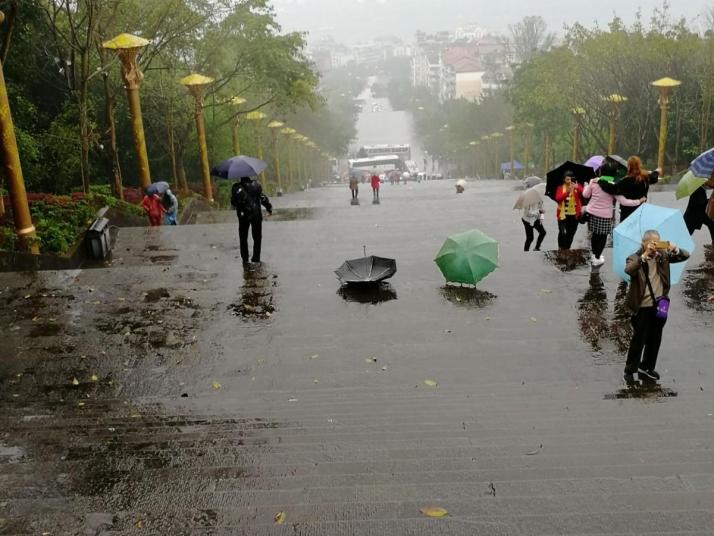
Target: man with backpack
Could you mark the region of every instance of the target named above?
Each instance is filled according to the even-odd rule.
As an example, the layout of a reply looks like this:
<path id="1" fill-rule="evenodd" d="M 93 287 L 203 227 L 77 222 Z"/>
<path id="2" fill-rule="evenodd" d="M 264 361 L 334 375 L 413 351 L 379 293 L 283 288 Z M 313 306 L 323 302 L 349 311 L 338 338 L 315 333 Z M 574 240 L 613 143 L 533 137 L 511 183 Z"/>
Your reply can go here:
<path id="1" fill-rule="evenodd" d="M 269 215 L 272 214 L 272 206 L 267 196 L 263 194 L 261 185 L 249 177 L 241 177 L 240 181 L 232 185 L 231 204 L 236 210 L 239 223 L 239 230 L 240 252 L 243 263 L 247 264 L 249 259 L 248 238 L 249 228 L 252 232 L 253 242 L 253 255 L 250 262 L 260 263 L 262 232 L 262 214 L 261 205 L 265 207 Z"/>

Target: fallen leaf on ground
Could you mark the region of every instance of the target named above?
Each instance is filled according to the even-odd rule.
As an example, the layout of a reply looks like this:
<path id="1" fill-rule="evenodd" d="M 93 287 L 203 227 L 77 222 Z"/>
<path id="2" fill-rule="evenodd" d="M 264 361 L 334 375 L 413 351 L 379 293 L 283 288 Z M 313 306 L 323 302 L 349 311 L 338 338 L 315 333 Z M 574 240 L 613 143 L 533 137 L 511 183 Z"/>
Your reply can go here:
<path id="1" fill-rule="evenodd" d="M 546 293 L 551 293 L 552 291 L 552 290 L 544 288 L 543 289 L 542 287 L 541 292 Z"/>
<path id="2" fill-rule="evenodd" d="M 143 528 L 143 521 L 141 520 L 139 520 L 135 523 L 135 527 L 138 528 Z"/>
<path id="3" fill-rule="evenodd" d="M 486 321 L 490 321 L 491 319 L 491 317 L 490 316 L 486 316 L 485 319 Z"/>
<path id="4" fill-rule="evenodd" d="M 420 508 L 420 512 L 427 517 L 438 518 L 448 515 L 448 511 L 441 507 L 427 506 Z"/>
<path id="5" fill-rule="evenodd" d="M 319 357 L 319 354 L 315 354 L 311 356 L 310 359 L 315 359 Z"/>
<path id="6" fill-rule="evenodd" d="M 280 525 L 284 524 L 285 520 L 286 520 L 286 516 L 285 512 L 277 512 L 279 513 L 275 514 L 274 519 L 275 524 L 279 524 Z"/>
<path id="7" fill-rule="evenodd" d="M 212 388 L 217 390 L 221 388 L 221 384 L 219 382 L 215 381 L 213 381 L 212 384 Z"/>
<path id="8" fill-rule="evenodd" d="M 98 380 L 98 376 L 94 374 L 91 377 L 91 381 L 93 382 L 97 382 Z"/>
<path id="9" fill-rule="evenodd" d="M 314 384 L 318 384 L 319 383 L 319 379 L 314 379 L 313 382 Z"/>
<path id="10" fill-rule="evenodd" d="M 438 385 L 439 384 L 435 381 L 430 379 L 424 380 L 424 384 L 430 387 L 437 387 Z"/>
<path id="11" fill-rule="evenodd" d="M 79 384 L 79 382 L 76 377 L 73 377 L 71 381 L 71 384 L 75 386 L 78 386 Z"/>
<path id="12" fill-rule="evenodd" d="M 536 321 L 537 323 L 537 318 L 535 317 L 530 317 L 530 320 L 535 323 Z"/>

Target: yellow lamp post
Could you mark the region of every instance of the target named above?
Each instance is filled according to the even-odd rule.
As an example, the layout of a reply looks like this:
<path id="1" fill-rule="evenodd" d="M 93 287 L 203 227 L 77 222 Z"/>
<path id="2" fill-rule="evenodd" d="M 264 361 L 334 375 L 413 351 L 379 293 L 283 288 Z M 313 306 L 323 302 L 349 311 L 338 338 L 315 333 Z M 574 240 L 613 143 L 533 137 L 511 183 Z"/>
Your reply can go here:
<path id="1" fill-rule="evenodd" d="M 295 173 L 301 189 L 304 181 L 303 166 L 304 156 L 303 152 L 302 141 L 303 136 L 297 132 L 291 135 L 292 140 L 295 142 Z"/>
<path id="2" fill-rule="evenodd" d="M 136 63 L 136 58 L 141 48 L 149 44 L 149 40 L 126 33 L 122 33 L 102 44 L 103 48 L 114 50 L 119 58 L 122 66 L 122 77 L 127 94 L 136 156 L 137 160 L 140 185 L 144 188 L 148 187 L 151 183 L 150 171 L 146 146 L 139 92 L 139 87 L 144 76 Z"/>
<path id="3" fill-rule="evenodd" d="M 617 126 L 620 116 L 620 105 L 628 100 L 627 97 L 617 94 L 612 94 L 603 98 L 603 100 L 608 103 L 609 133 L 608 154 L 614 154 L 616 149 Z"/>
<path id="4" fill-rule="evenodd" d="M 500 153 L 500 142 L 504 135 L 499 132 L 491 134 L 491 138 L 494 142 L 494 155 L 496 166 L 495 165 L 496 173 L 496 178 L 500 172 L 500 166 L 501 162 Z"/>
<path id="5" fill-rule="evenodd" d="M 242 104 L 246 102 L 246 98 L 236 96 L 231 99 L 230 103 L 234 106 L 236 110 L 236 114 L 233 120 L 231 125 L 232 141 L 232 146 L 234 155 L 240 155 L 240 149 L 239 126 L 240 121 L 239 119 L 238 110 Z"/>
<path id="6" fill-rule="evenodd" d="M 203 192 L 205 197 L 209 202 L 213 202 L 212 188 L 208 158 L 204 119 L 203 114 L 203 98 L 206 87 L 213 82 L 213 78 L 198 74 L 191 74 L 180 80 L 180 84 L 185 86 L 194 99 L 194 114 L 202 173 Z"/>
<path id="7" fill-rule="evenodd" d="M 532 135 L 533 130 L 534 126 L 532 123 L 526 123 L 522 126 L 524 133 L 524 178 L 529 176 L 529 168 L 530 154 Z"/>
<path id="8" fill-rule="evenodd" d="M 659 88 L 660 126 L 658 152 L 658 169 L 664 171 L 668 125 L 668 112 L 671 93 L 674 88 L 682 84 L 680 81 L 666 77 L 651 83 L 653 86 Z"/>
<path id="9" fill-rule="evenodd" d="M 574 127 L 573 138 L 572 161 L 575 162 L 580 162 L 580 147 L 581 141 L 582 121 L 585 114 L 585 109 L 581 107 L 575 107 L 572 111 L 575 121 Z"/>
<path id="10" fill-rule="evenodd" d="M 476 167 L 477 165 L 477 148 L 479 144 L 479 142 L 474 140 L 469 142 L 469 146 L 472 150 L 473 151 L 472 158 L 473 161 L 472 166 L 473 177 L 475 178 L 477 175 Z"/>
<path id="11" fill-rule="evenodd" d="M 2 163 L 12 208 L 16 234 L 22 248 L 34 254 L 39 254 L 39 249 L 29 207 L 13 123 L 3 69 L 0 61 L 0 153 L 2 157 Z M 0 11 L 0 25 L 4 20 L 4 13 Z"/>
<path id="12" fill-rule="evenodd" d="M 512 125 L 505 128 L 508 133 L 509 139 L 509 148 L 510 170 L 510 174 L 512 179 L 516 178 L 515 173 L 515 141 L 514 137 L 515 131 L 515 126 Z"/>
<path id="13" fill-rule="evenodd" d="M 253 111 L 246 114 L 246 119 L 255 123 L 254 131 L 256 143 L 256 149 L 257 157 L 262 160 L 264 159 L 263 155 L 262 138 L 262 122 L 266 117 L 265 113 L 258 111 Z M 260 181 L 263 188 L 267 189 L 265 176 L 265 172 L 261 172 L 260 177 Z"/>
<path id="14" fill-rule="evenodd" d="M 288 180 L 288 187 L 289 191 L 293 191 L 294 185 L 293 169 L 292 146 L 292 135 L 296 133 L 295 129 L 288 127 L 280 129 L 280 133 L 284 135 L 286 141 L 285 145 L 286 149 Z"/>
<path id="15" fill-rule="evenodd" d="M 484 148 L 482 153 L 483 157 L 483 165 L 482 167 L 485 175 L 487 176 L 490 174 L 490 170 L 491 166 L 490 167 L 488 155 L 490 150 L 490 146 L 491 138 L 489 135 L 484 135 L 481 137 L 481 141 Z"/>
<path id="16" fill-rule="evenodd" d="M 282 181 L 278 148 L 278 144 L 277 140 L 278 130 L 284 126 L 284 123 L 276 120 L 269 122 L 267 126 L 271 132 L 271 147 L 274 163 L 274 172 L 276 177 L 277 189 L 277 196 L 283 196 L 282 185 Z"/>

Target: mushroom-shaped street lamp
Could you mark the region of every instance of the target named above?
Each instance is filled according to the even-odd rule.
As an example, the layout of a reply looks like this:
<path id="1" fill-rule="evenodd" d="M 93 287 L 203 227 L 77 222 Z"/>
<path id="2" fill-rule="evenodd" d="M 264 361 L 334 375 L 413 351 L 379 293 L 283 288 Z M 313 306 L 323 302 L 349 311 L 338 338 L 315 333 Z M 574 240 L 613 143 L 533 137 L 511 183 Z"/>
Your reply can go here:
<path id="1" fill-rule="evenodd" d="M 293 168 L 292 145 L 292 135 L 296 133 L 295 129 L 288 127 L 283 127 L 279 132 L 285 136 L 286 144 L 287 166 L 289 186 L 288 187 L 291 192 L 293 190 L 294 182 Z"/>
<path id="2" fill-rule="evenodd" d="M 609 135 L 608 154 L 615 154 L 616 149 L 617 126 L 620 115 L 620 105 L 628 100 L 627 97 L 614 93 L 603 98 L 603 100 L 608 103 Z"/>
<path id="3" fill-rule="evenodd" d="M 281 196 L 283 195 L 279 153 L 277 140 L 278 130 L 284 127 L 284 123 L 280 121 L 274 120 L 269 122 L 267 126 L 271 132 L 271 147 L 274 163 L 277 186 L 277 195 Z"/>
<path id="4" fill-rule="evenodd" d="M 212 83 L 215 79 L 199 74 L 191 74 L 181 79 L 179 83 L 186 87 L 194 99 L 194 114 L 197 133 L 197 138 L 202 171 L 202 177 L 204 196 L 209 202 L 213 202 L 212 188 L 208 158 L 205 128 L 203 113 L 203 98 L 206 87 Z"/>
<path id="5" fill-rule="evenodd" d="M 663 171 L 665 162 L 665 156 L 668 127 L 668 112 L 671 93 L 674 88 L 682 84 L 680 81 L 666 77 L 653 82 L 652 83 L 653 86 L 658 88 L 660 93 L 659 97 L 660 115 L 660 126 L 658 152 L 658 168 Z"/>
<path id="6" fill-rule="evenodd" d="M 234 117 L 231 125 L 232 139 L 232 146 L 234 155 L 240 155 L 240 149 L 239 126 L 240 121 L 239 118 L 238 110 L 242 104 L 248 101 L 243 97 L 235 96 L 230 100 L 230 104 L 235 107 L 236 113 Z"/>
<path id="7" fill-rule="evenodd" d="M 142 188 L 147 188 L 151 183 L 150 171 L 146 146 L 139 92 L 140 83 L 143 79 L 143 75 L 136 62 L 137 55 L 141 49 L 150 43 L 148 40 L 128 33 L 122 33 L 111 39 L 102 43 L 102 47 L 115 51 L 121 63 L 122 78 L 127 93 L 135 151 L 137 159 L 139 177 L 139 181 Z"/>
<path id="8" fill-rule="evenodd" d="M 266 117 L 265 113 L 258 111 L 251 111 L 246 116 L 247 120 L 254 122 L 255 126 L 254 130 L 256 146 L 256 152 L 259 159 L 263 160 L 262 133 L 262 122 Z M 267 190 L 267 187 L 265 177 L 265 172 L 260 172 L 260 181 L 263 188 Z"/>

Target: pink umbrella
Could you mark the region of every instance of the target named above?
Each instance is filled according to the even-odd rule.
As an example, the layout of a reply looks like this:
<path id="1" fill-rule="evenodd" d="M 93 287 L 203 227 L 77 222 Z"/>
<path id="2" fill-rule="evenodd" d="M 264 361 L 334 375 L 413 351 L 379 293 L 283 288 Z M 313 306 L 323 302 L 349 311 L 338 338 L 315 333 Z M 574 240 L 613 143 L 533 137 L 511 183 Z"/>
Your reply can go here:
<path id="1" fill-rule="evenodd" d="M 589 158 L 583 165 L 590 167 L 596 171 L 601 167 L 606 157 L 598 155 L 596 155 Z"/>

